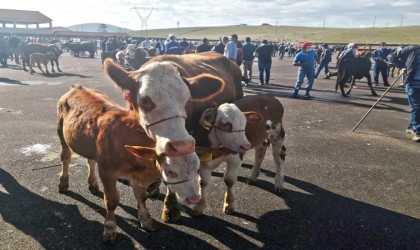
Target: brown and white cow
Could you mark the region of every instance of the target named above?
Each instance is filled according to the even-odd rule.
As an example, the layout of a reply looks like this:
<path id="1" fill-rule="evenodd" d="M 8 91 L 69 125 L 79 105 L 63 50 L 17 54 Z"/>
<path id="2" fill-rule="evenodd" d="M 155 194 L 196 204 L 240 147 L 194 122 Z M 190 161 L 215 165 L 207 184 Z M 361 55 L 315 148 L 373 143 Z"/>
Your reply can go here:
<path id="1" fill-rule="evenodd" d="M 283 144 L 285 136 L 285 132 L 282 123 L 282 118 L 284 111 L 282 104 L 275 97 L 268 95 L 258 95 L 256 96 L 247 96 L 231 104 L 226 104 L 222 105 L 218 108 L 211 108 L 204 111 L 200 120 L 201 128 L 197 128 L 195 136 L 199 147 L 199 153 L 201 161 L 200 170 L 201 200 L 193 207 L 193 214 L 197 216 L 203 214 L 205 206 L 207 202 L 207 191 L 211 176 L 212 171 L 223 162 L 227 162 L 227 167 L 224 176 L 224 181 L 227 187 L 223 208 L 224 213 L 229 214 L 234 211 L 234 204 L 235 198 L 233 186 L 237 179 L 237 173 L 242 161 L 240 154 L 244 154 L 250 147 L 255 147 L 255 163 L 247 183 L 254 183 L 259 174 L 261 165 L 270 142 L 272 144 L 273 156 L 276 167 L 276 174 L 274 188 L 277 193 L 283 189 L 284 177 L 284 170 L 285 148 Z M 210 132 L 203 132 L 207 128 Z M 208 135 L 208 141 L 204 140 Z M 207 147 L 214 149 L 209 151 Z"/>
<path id="2" fill-rule="evenodd" d="M 139 110 L 141 125 L 149 136 L 156 141 L 156 151 L 159 155 L 164 154 L 168 156 L 179 156 L 194 153 L 195 149 L 195 140 L 188 132 L 199 119 L 202 112 L 207 108 L 217 103 L 231 102 L 243 96 L 241 81 L 241 72 L 238 66 L 223 56 L 216 53 L 209 53 L 191 54 L 178 56 L 174 55 L 163 55 L 152 58 L 137 71 L 127 72 L 110 60 L 106 60 L 104 64 L 105 71 L 115 83 L 133 99 L 134 107 Z"/>
<path id="3" fill-rule="evenodd" d="M 138 218 L 143 228 L 152 231 L 156 229 L 145 204 L 147 186 L 161 179 L 168 184 L 168 189 L 175 194 L 180 203 L 188 205 L 196 203 L 200 200 L 198 177 L 199 160 L 195 153 L 186 156 L 170 157 L 158 156 L 155 151 L 155 141 L 149 138 L 144 130 L 140 125 L 137 110 L 135 110 L 131 99 L 126 98 L 127 109 L 118 106 L 105 95 L 95 90 L 85 88 L 76 84 L 71 90 L 60 98 L 57 104 L 57 131 L 62 147 L 61 158 L 63 166 L 63 170 L 60 176 L 59 191 L 64 192 L 68 190 L 69 184 L 69 176 L 68 172 L 72 151 L 88 159 L 89 169 L 88 181 L 90 190 L 95 193 L 98 189 L 98 183 L 95 174 L 95 166 L 97 162 L 99 175 L 104 188 L 104 200 L 107 213 L 104 225 L 103 237 L 105 242 L 114 242 L 116 235 L 116 229 L 115 210 L 119 202 L 119 195 L 115 184 L 119 178 L 128 180 L 133 188 L 134 194 L 138 203 Z M 176 218 L 167 218 L 171 215 L 167 208 L 168 202 L 166 198 L 162 219 L 166 221 L 176 220 Z"/>

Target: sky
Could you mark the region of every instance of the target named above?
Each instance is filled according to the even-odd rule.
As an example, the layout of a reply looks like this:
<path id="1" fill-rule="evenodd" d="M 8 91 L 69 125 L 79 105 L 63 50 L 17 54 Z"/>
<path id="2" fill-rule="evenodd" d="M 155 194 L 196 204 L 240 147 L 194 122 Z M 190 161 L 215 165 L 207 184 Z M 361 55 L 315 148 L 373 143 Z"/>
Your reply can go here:
<path id="1" fill-rule="evenodd" d="M 84 23 L 105 23 L 135 30 L 142 30 L 141 21 L 133 7 L 142 7 L 149 10 L 141 13 L 143 17 L 150 13 L 147 25 L 148 29 L 176 28 L 179 21 L 179 27 L 219 26 L 244 24 L 251 25 L 260 25 L 265 22 L 273 25 L 319 27 L 328 27 L 351 28 L 380 27 L 389 27 L 415 25 L 420 25 L 420 0 L 353 0 L 349 1 L 333 0 L 233 0 L 212 0 L 208 1 L 186 0 L 145 0 L 115 0 L 20 0 L 8 1 L 2 0 L 0 7 L 4 9 L 36 10 L 53 19 L 53 26 L 67 26 Z"/>

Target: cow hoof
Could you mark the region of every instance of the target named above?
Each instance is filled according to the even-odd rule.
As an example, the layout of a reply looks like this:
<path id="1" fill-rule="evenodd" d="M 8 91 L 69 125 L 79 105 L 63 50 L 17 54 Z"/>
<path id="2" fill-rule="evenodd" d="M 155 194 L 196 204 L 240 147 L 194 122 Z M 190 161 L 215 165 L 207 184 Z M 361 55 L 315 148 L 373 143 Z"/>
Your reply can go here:
<path id="1" fill-rule="evenodd" d="M 91 194 L 94 194 L 95 195 L 100 193 L 100 190 L 98 185 L 94 185 L 96 186 L 90 186 L 89 188 L 89 192 L 90 190 Z"/>
<path id="2" fill-rule="evenodd" d="M 104 227 L 103 238 L 103 242 L 109 244 L 111 244 L 115 242 L 116 236 L 116 225 L 114 222 L 110 221 L 109 222 L 105 222 Z"/>
<path id="3" fill-rule="evenodd" d="M 156 222 L 154 220 L 150 219 L 149 221 L 145 222 L 146 221 L 141 222 L 141 227 L 148 232 L 152 232 L 156 231 L 158 227 Z"/>
<path id="4" fill-rule="evenodd" d="M 164 209 L 161 216 L 162 221 L 166 223 L 175 223 L 180 221 L 181 219 L 181 211 L 176 207 L 174 207 L 170 209 L 164 208 Z"/>
<path id="5" fill-rule="evenodd" d="M 346 94 L 342 94 L 342 97 L 348 98 L 349 96 Z"/>
<path id="6" fill-rule="evenodd" d="M 376 93 L 372 93 L 372 96 L 378 96 L 378 94 Z"/>
<path id="7" fill-rule="evenodd" d="M 69 187 L 68 183 L 67 185 L 63 184 L 59 184 L 58 187 L 59 194 L 60 193 L 66 193 L 68 191 Z"/>
<path id="8" fill-rule="evenodd" d="M 223 210 L 223 212 L 227 215 L 229 215 L 233 213 L 234 212 L 234 208 L 232 206 L 226 205 Z"/>
<path id="9" fill-rule="evenodd" d="M 285 189 L 283 187 L 274 185 L 274 192 L 277 193 L 283 193 L 281 192 Z"/>

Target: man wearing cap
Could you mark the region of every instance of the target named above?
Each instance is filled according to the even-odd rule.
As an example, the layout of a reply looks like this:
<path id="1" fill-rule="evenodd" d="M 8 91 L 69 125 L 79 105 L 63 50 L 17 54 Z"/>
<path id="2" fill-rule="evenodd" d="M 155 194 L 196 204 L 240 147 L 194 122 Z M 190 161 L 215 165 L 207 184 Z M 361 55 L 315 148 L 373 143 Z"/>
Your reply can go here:
<path id="1" fill-rule="evenodd" d="M 314 80 L 316 52 L 310 48 L 313 46 L 308 42 L 304 42 L 301 46 L 302 50 L 296 55 L 293 62 L 293 66 L 299 66 L 298 74 L 297 79 L 292 97 L 297 97 L 301 86 L 306 75 L 308 81 L 307 83 L 305 98 L 311 98 L 310 93 Z"/>
<path id="2" fill-rule="evenodd" d="M 374 81 L 376 86 L 378 86 L 379 76 L 380 72 L 383 78 L 384 86 L 389 86 L 388 79 L 387 74 L 388 76 L 388 67 L 386 63 L 386 61 L 387 57 L 390 52 L 386 47 L 385 43 L 383 41 L 380 48 L 374 51 L 372 55 L 372 59 L 374 60 L 373 71 L 374 69 Z"/>
<path id="3" fill-rule="evenodd" d="M 260 85 L 264 85 L 264 72 L 266 73 L 265 78 L 265 84 L 269 84 L 270 77 L 270 73 L 272 61 L 272 49 L 269 45 L 267 40 L 262 40 L 262 45 L 255 49 L 254 56 L 259 58 L 258 59 L 259 77 Z"/>
<path id="4" fill-rule="evenodd" d="M 174 54 L 178 55 L 182 54 L 182 51 L 180 45 L 175 39 L 176 38 L 175 35 L 171 35 L 169 36 L 169 40 L 165 45 L 165 54 Z"/>
<path id="5" fill-rule="evenodd" d="M 197 47 L 195 53 L 200 53 L 210 51 L 212 47 L 208 44 L 208 40 L 207 38 L 203 38 L 202 40 L 202 44 L 201 44 L 198 46 Z"/>
<path id="6" fill-rule="evenodd" d="M 329 71 L 328 65 L 331 61 L 331 52 L 327 43 L 326 43 L 321 46 L 323 46 L 323 50 L 320 57 L 320 64 L 318 68 L 314 78 L 317 78 L 322 69 L 325 68 L 325 75 L 326 75 L 324 79 L 329 79 L 328 73 Z"/>

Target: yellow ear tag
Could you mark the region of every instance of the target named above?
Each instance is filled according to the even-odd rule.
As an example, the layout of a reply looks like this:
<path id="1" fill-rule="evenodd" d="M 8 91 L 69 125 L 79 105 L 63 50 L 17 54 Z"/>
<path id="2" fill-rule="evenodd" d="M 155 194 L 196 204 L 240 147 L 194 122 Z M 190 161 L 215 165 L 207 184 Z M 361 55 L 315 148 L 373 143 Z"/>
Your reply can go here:
<path id="1" fill-rule="evenodd" d="M 210 153 L 204 153 L 206 154 L 202 154 L 200 157 L 200 161 L 201 163 L 205 163 L 211 161 L 212 161 L 212 154 Z"/>
<path id="2" fill-rule="evenodd" d="M 205 128 L 203 129 L 210 130 L 212 126 L 211 123 L 206 120 L 205 119 L 204 123 L 203 127 Z"/>

